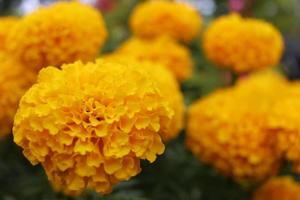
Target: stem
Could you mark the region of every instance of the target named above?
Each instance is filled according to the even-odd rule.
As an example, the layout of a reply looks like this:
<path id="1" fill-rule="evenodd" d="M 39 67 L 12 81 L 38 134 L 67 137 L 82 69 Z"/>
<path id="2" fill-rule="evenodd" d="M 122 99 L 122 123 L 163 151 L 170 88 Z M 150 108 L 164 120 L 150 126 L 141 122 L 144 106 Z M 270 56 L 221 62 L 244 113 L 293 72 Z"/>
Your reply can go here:
<path id="1" fill-rule="evenodd" d="M 255 0 L 245 0 L 245 3 L 243 9 L 241 11 L 241 15 L 245 17 L 249 17 L 253 16 L 253 9 L 255 2 Z"/>

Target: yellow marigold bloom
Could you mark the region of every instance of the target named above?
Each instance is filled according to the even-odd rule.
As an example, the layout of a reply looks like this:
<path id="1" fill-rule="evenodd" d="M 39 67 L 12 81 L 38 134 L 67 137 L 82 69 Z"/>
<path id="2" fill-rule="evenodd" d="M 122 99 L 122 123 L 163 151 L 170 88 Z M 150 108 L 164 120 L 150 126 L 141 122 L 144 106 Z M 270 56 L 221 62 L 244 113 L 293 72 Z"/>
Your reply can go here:
<path id="1" fill-rule="evenodd" d="M 204 32 L 204 38 L 203 47 L 207 57 L 221 67 L 223 67 L 231 69 L 238 73 L 247 72 L 272 67 L 279 63 L 281 57 L 283 52 L 283 39 L 279 31 L 270 23 L 256 19 L 243 18 L 236 14 L 230 14 L 228 15 L 219 17 L 209 25 L 208 29 Z"/>
<path id="2" fill-rule="evenodd" d="M 260 188 L 256 191 L 254 195 L 253 200 L 300 200 L 300 184 L 295 181 L 294 181 L 292 177 L 287 176 L 285 177 L 281 177 L 273 178 L 267 182 Z"/>
<path id="3" fill-rule="evenodd" d="M 274 75 L 266 73 L 252 76 L 245 80 L 239 82 L 236 87 L 220 90 L 194 103 L 189 109 L 187 139 L 186 143 L 193 153 L 204 162 L 213 166 L 227 176 L 231 176 L 238 181 L 259 181 L 267 177 L 276 173 L 280 165 L 281 153 L 276 147 L 276 137 L 274 137 L 273 132 L 269 130 L 267 125 L 268 113 L 274 104 L 275 98 L 274 90 L 279 90 L 284 87 L 284 80 Z M 268 82 L 262 77 L 267 77 Z M 274 88 L 275 85 L 279 87 Z M 275 77 L 274 79 L 269 77 Z"/>
<path id="4" fill-rule="evenodd" d="M 19 20 L 19 18 L 11 16 L 6 16 L 8 17 L 0 17 L 0 51 L 5 51 L 7 50 L 7 46 L 6 42 L 8 35 L 9 31 L 14 27 Z"/>
<path id="5" fill-rule="evenodd" d="M 113 54 L 105 55 L 103 59 L 110 61 L 117 62 L 122 64 L 135 63 L 136 67 L 146 71 L 153 79 L 157 81 L 160 90 L 166 99 L 170 104 L 174 111 L 174 116 L 172 120 L 170 125 L 169 130 L 165 131 L 164 135 L 161 134 L 163 141 L 168 141 L 178 136 L 183 127 L 184 118 L 185 110 L 184 100 L 182 92 L 180 91 L 180 87 L 178 83 L 172 73 L 163 66 L 159 65 L 159 64 L 146 61 L 139 61 L 134 58 L 115 53 Z"/>
<path id="6" fill-rule="evenodd" d="M 130 18 L 130 26 L 133 32 L 137 36 L 147 38 L 151 38 L 163 35 L 167 35 L 179 40 L 190 41 L 196 37 L 200 30 L 202 23 L 202 18 L 193 7 L 186 4 L 164 0 L 147 1 L 138 5 L 134 9 L 132 14 Z"/>
<path id="7" fill-rule="evenodd" d="M 272 129 L 276 132 L 278 140 L 278 148 L 285 153 L 285 158 L 289 161 L 294 162 L 294 170 L 300 173 L 300 129 L 299 125 L 300 121 L 299 108 L 300 110 L 300 104 L 299 100 L 300 96 L 300 82 L 295 82 L 297 83 L 292 83 L 286 88 L 283 96 L 279 99 L 277 103 L 273 108 L 270 114 L 269 122 Z"/>
<path id="8" fill-rule="evenodd" d="M 76 62 L 72 64 L 63 65 L 61 70 L 53 67 L 48 67 L 40 71 L 37 84 L 33 85 L 22 98 L 14 123 L 14 141 L 24 149 L 24 155 L 34 164 L 41 163 L 45 169 L 49 179 L 57 190 L 61 190 L 70 195 L 77 195 L 85 189 L 92 189 L 102 194 L 109 193 L 114 185 L 121 181 L 126 180 L 140 172 L 140 159 L 146 159 L 151 162 L 155 161 L 156 157 L 164 152 L 164 146 L 160 136 L 169 128 L 174 112 L 161 93 L 157 84 L 147 73 L 135 66 L 125 65 L 98 60 L 94 63 L 88 63 Z"/>
<path id="9" fill-rule="evenodd" d="M 122 44 L 116 51 L 118 54 L 122 54 L 126 56 L 130 56 L 135 58 L 138 60 L 142 61 L 146 60 L 158 63 L 163 65 L 167 67 L 176 77 L 180 82 L 188 78 L 192 75 L 193 62 L 188 48 L 167 37 L 161 37 L 151 40 L 147 40 L 134 37 L 128 40 Z"/>
<path id="10" fill-rule="evenodd" d="M 35 80 L 35 74 L 30 71 L 27 71 L 25 67 L 16 61 L 12 58 L 0 52 L 0 106 L 1 110 L 0 115 L 0 138 L 10 133 L 13 125 L 13 119 L 19 103 L 19 101 L 22 96 Z"/>
<path id="11" fill-rule="evenodd" d="M 78 60 L 87 61 L 95 59 L 107 36 L 107 33 L 104 22 L 100 13 L 95 9 L 87 5 L 81 4 L 77 2 L 58 2 L 48 7 L 44 7 L 24 17 L 12 30 L 8 37 L 8 49 L 21 61 L 27 66 L 38 70 L 43 67 L 50 66 L 59 66 L 65 63 L 69 63 Z"/>
<path id="12" fill-rule="evenodd" d="M 183 127 L 184 117 L 185 106 L 184 103 L 183 95 L 180 90 L 180 87 L 175 78 L 170 72 L 162 66 L 153 66 L 153 64 L 143 64 L 145 65 L 141 67 L 146 70 L 149 74 L 151 76 L 158 82 L 159 88 L 162 93 L 170 104 L 174 111 L 174 116 L 171 122 L 169 129 L 162 135 L 161 134 L 163 141 L 168 141 L 178 136 Z"/>
<path id="13" fill-rule="evenodd" d="M 252 94 L 250 93 L 260 93 L 259 98 L 260 96 L 260 103 L 262 99 L 263 100 L 267 100 L 267 105 L 269 101 L 274 101 L 279 99 L 277 98 L 281 98 L 284 92 L 289 86 L 290 85 L 287 79 L 282 75 L 281 74 L 269 69 L 270 70 L 263 70 L 253 73 L 249 76 L 241 79 L 237 81 L 235 88 L 241 92 L 245 92 L 247 96 Z"/>

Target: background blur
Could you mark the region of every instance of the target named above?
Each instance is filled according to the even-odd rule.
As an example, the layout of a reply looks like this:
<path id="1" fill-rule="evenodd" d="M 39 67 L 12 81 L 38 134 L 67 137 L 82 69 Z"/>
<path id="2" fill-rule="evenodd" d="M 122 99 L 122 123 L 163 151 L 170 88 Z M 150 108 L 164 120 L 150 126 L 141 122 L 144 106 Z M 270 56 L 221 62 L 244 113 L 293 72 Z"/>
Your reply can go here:
<path id="1" fill-rule="evenodd" d="M 134 200 L 145 200 L 149 199 L 162 200 L 166 199 L 179 200 L 245 200 L 250 199 L 250 193 L 253 188 L 248 185 L 241 187 L 230 180 L 221 176 L 211 168 L 204 166 L 184 148 L 183 141 L 184 134 L 168 144 L 164 155 L 159 157 L 153 165 L 145 165 L 141 174 L 129 181 L 118 185 L 112 194 L 103 198 L 94 193 L 90 193 L 78 199 Z M 286 47 L 281 69 L 290 79 L 300 79 L 300 0 L 294 0 L 185 0 L 195 6 L 204 17 L 206 23 L 217 16 L 233 11 L 240 12 L 244 15 L 264 19 L 274 24 L 284 34 Z M 8 138 L 0 142 L 0 199 L 6 200 L 21 199 L 68 199 L 62 195 L 53 192 L 42 169 L 38 166 L 34 167 L 23 157 L 20 150 L 11 142 L 12 138 Z M 227 78 L 221 70 L 212 66 L 201 53 L 199 38 L 190 44 L 196 69 L 194 76 L 182 85 L 187 104 L 221 86 L 226 82 Z M 120 42 L 128 38 L 129 34 L 127 22 L 128 16 L 131 10 L 139 0 L 82 0 L 82 2 L 93 5 L 103 12 L 110 35 L 103 52 L 109 52 L 116 48 Z M 51 4 L 53 0 L 0 0 L 0 15 L 23 15 L 32 11 L 42 5 Z M 285 169 L 280 173 L 285 175 Z"/>

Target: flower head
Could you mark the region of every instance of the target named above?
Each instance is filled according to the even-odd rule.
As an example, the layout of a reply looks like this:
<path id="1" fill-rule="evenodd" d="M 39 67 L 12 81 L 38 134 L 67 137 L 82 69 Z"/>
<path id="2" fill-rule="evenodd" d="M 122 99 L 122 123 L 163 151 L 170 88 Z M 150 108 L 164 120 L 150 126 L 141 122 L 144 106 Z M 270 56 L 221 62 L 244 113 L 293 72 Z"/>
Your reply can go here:
<path id="1" fill-rule="evenodd" d="M 259 181 L 277 172 L 278 167 L 280 166 L 281 152 L 276 149 L 276 137 L 274 137 L 273 132 L 269 130 L 267 124 L 268 114 L 275 100 L 273 85 L 284 85 L 284 81 L 279 78 L 270 79 L 277 76 L 268 74 L 264 75 L 255 75 L 238 83 L 235 87 L 220 90 L 193 104 L 189 109 L 187 144 L 191 151 L 204 162 L 212 165 L 224 174 L 228 176 L 232 176 L 236 181 Z M 264 80 L 265 75 L 269 81 Z"/>
<path id="2" fill-rule="evenodd" d="M 254 195 L 253 200 L 300 200 L 300 184 L 295 181 L 294 181 L 292 177 L 286 176 L 288 177 L 281 177 L 273 178 L 267 182 L 260 188 L 256 191 Z"/>
<path id="3" fill-rule="evenodd" d="M 65 63 L 69 63 L 78 60 L 86 61 L 93 60 L 97 55 L 107 36 L 106 28 L 101 15 L 97 10 L 87 5 L 81 4 L 77 2 L 58 2 L 48 7 L 44 7 L 26 16 L 13 28 L 8 37 L 8 48 L 11 53 L 16 55 L 16 57 L 28 67 L 38 70 L 49 65 L 57 67 Z"/>
<path id="4" fill-rule="evenodd" d="M 0 17 L 0 51 L 6 51 L 7 49 L 7 42 L 6 42 L 8 35 L 9 31 L 16 25 L 19 20 L 19 18 L 11 16 L 7 16 L 9 17 Z"/>
<path id="5" fill-rule="evenodd" d="M 193 64 L 189 50 L 186 47 L 167 37 L 161 37 L 150 40 L 147 40 L 134 37 L 128 40 L 121 45 L 116 51 L 119 54 L 136 58 L 138 60 L 142 61 L 146 60 L 166 66 L 176 77 L 178 80 L 182 81 L 190 77 L 192 73 Z"/>
<path id="6" fill-rule="evenodd" d="M 283 50 L 283 39 L 279 31 L 269 23 L 261 20 L 248 18 L 244 19 L 237 14 L 229 14 L 231 15 L 222 16 L 218 18 L 210 24 L 204 35 L 204 43 L 203 47 L 207 57 L 221 67 L 225 67 L 233 70 L 236 72 L 240 73 L 272 67 L 279 63 Z"/>
<path id="7" fill-rule="evenodd" d="M 9 56 L 8 56 L 0 52 L 0 105 L 1 109 L 0 116 L 0 138 L 10 133 L 12 129 L 13 123 L 13 119 L 19 103 L 19 101 L 22 96 L 35 80 L 35 74 L 30 71 L 26 70 L 26 68 L 18 62 Z"/>
<path id="8" fill-rule="evenodd" d="M 271 111 L 269 121 L 269 125 L 271 129 L 275 132 L 278 140 L 278 149 L 284 152 L 285 159 L 289 161 L 294 162 L 294 170 L 299 173 L 300 171 L 300 129 L 299 125 L 300 121 L 300 116 L 298 111 L 300 108 L 300 104 L 299 100 L 300 96 L 300 86 L 299 82 L 290 83 L 288 87 L 285 89 L 284 93 L 281 98 L 279 98 L 277 103 L 276 103 Z"/>
<path id="9" fill-rule="evenodd" d="M 163 141 L 168 141 L 177 137 L 183 127 L 185 110 L 183 95 L 180 90 L 180 87 L 175 78 L 170 71 L 165 68 L 162 66 L 156 66 L 156 64 L 151 63 L 145 64 L 147 63 L 143 64 L 142 68 L 149 73 L 149 75 L 153 77 L 153 79 L 157 81 L 158 85 L 159 88 L 162 94 L 170 104 L 170 105 L 174 111 L 174 115 L 169 127 L 162 136 Z"/>
<path id="10" fill-rule="evenodd" d="M 48 67 L 40 71 L 37 84 L 33 85 L 22 98 L 14 123 L 14 141 L 23 148 L 24 155 L 34 164 L 41 163 L 46 171 L 49 179 L 57 190 L 61 190 L 68 194 L 76 195 L 86 189 L 92 189 L 102 194 L 109 193 L 114 185 L 121 181 L 126 180 L 140 172 L 140 159 L 146 159 L 151 162 L 155 161 L 157 155 L 162 154 L 164 150 L 164 145 L 161 140 L 161 135 L 169 128 L 174 112 L 161 93 L 157 84 L 146 72 L 133 65 L 125 65 L 99 60 L 94 63 L 88 63 L 76 62 L 72 64 L 63 65 L 61 70 L 53 67 Z"/>
<path id="11" fill-rule="evenodd" d="M 176 137 L 180 132 L 183 127 L 185 108 L 183 96 L 178 83 L 172 73 L 163 66 L 159 65 L 159 64 L 147 61 L 140 61 L 133 57 L 125 56 L 121 54 L 113 53 L 114 54 L 109 54 L 102 57 L 106 60 L 123 64 L 135 63 L 135 66 L 144 71 L 154 79 L 157 83 L 161 93 L 170 104 L 174 111 L 174 116 L 172 119 L 169 129 L 165 131 L 163 135 L 161 135 L 163 141 L 168 141 Z"/>
<path id="12" fill-rule="evenodd" d="M 163 35 L 167 35 L 179 40 L 190 41 L 196 37 L 201 27 L 202 21 L 201 17 L 194 8 L 186 4 L 164 0 L 148 1 L 141 3 L 134 9 L 130 19 L 130 25 L 133 32 L 136 36 L 147 38 L 151 38 Z"/>

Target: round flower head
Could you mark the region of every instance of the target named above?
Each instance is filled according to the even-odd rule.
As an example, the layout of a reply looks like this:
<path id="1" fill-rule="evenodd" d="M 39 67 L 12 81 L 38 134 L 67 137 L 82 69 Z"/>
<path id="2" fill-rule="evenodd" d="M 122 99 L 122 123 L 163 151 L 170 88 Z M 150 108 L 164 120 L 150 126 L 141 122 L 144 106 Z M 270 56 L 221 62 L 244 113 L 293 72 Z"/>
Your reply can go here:
<path id="1" fill-rule="evenodd" d="M 288 177 L 281 177 L 273 178 L 267 182 L 260 188 L 254 193 L 254 195 L 253 200 L 300 200 L 300 184 L 293 180 L 293 179 L 294 178 L 286 176 Z"/>
<path id="2" fill-rule="evenodd" d="M 13 119 L 19 103 L 19 101 L 22 96 L 35 80 L 35 74 L 30 71 L 26 70 L 24 66 L 17 62 L 12 58 L 0 52 L 0 106 L 1 110 L 0 115 L 0 138 L 10 133 L 13 125 Z"/>
<path id="3" fill-rule="evenodd" d="M 299 125 L 300 121 L 300 116 L 298 111 L 300 108 L 300 104 L 299 100 L 300 96 L 300 84 L 296 82 L 297 83 L 292 83 L 286 88 L 283 96 L 281 97 L 273 108 L 270 114 L 269 123 L 272 130 L 276 133 L 278 140 L 278 146 L 279 150 L 283 151 L 285 155 L 286 160 L 294 162 L 294 170 L 300 174 L 300 129 Z"/>
<path id="4" fill-rule="evenodd" d="M 119 54 L 136 58 L 138 60 L 142 61 L 146 60 L 158 63 L 167 67 L 176 77 L 179 81 L 183 81 L 191 76 L 193 64 L 189 50 L 186 47 L 167 37 L 161 37 L 151 40 L 147 40 L 134 37 L 128 40 L 121 45 L 116 51 Z"/>
<path id="5" fill-rule="evenodd" d="M 7 44 L 6 39 L 7 41 L 8 34 L 12 28 L 16 25 L 19 20 L 17 17 L 9 16 L 7 17 L 0 17 L 0 51 L 6 51 L 7 49 Z"/>
<path id="6" fill-rule="evenodd" d="M 179 134 L 183 127 L 184 118 L 184 114 L 185 108 L 183 96 L 178 83 L 172 73 L 163 66 L 159 65 L 159 64 L 146 61 L 139 61 L 134 58 L 115 53 L 113 54 L 105 55 L 103 58 L 106 60 L 120 63 L 122 64 L 135 63 L 136 67 L 146 71 L 146 73 L 152 77 L 157 83 L 159 88 L 163 95 L 170 104 L 174 111 L 174 117 L 173 117 L 170 125 L 169 130 L 165 131 L 164 135 L 161 134 L 163 141 L 168 141 L 174 138 Z"/>
<path id="7" fill-rule="evenodd" d="M 165 133 L 166 134 L 161 135 L 164 141 L 168 141 L 176 137 L 180 132 L 183 127 L 184 117 L 184 111 L 185 111 L 184 107 L 184 103 L 183 94 L 181 93 L 179 85 L 176 80 L 172 73 L 162 66 L 152 66 L 156 64 L 147 63 L 149 64 L 143 64 L 142 68 L 144 68 L 149 74 L 151 76 L 157 81 L 160 90 L 164 96 L 170 104 L 174 111 L 174 115 L 169 128 Z"/>
<path id="8" fill-rule="evenodd" d="M 130 26 L 133 32 L 137 36 L 147 38 L 151 38 L 163 35 L 167 35 L 172 37 L 176 39 L 188 42 L 195 38 L 199 32 L 202 24 L 202 18 L 193 7 L 186 4 L 164 0 L 148 1 L 141 3 L 134 9 L 132 14 L 130 18 Z"/>
<path id="9" fill-rule="evenodd" d="M 284 93 L 284 92 L 289 86 L 290 85 L 287 79 L 282 75 L 272 70 L 263 70 L 253 73 L 249 76 L 238 80 L 235 88 L 239 91 L 244 92 L 248 95 L 251 93 L 260 93 L 260 101 L 262 100 L 266 100 L 267 105 L 269 101 L 273 101 L 274 103 L 279 99 L 277 98 L 281 98 Z"/>
<path id="10" fill-rule="evenodd" d="M 162 95 L 155 81 L 147 73 L 135 66 L 106 62 L 99 60 L 95 63 L 88 63 L 76 62 L 72 64 L 63 65 L 61 70 L 53 67 L 48 67 L 40 71 L 37 84 L 33 85 L 22 98 L 14 123 L 14 141 L 24 149 L 24 155 L 34 164 L 41 163 L 45 169 L 49 179 L 56 190 L 61 190 L 70 195 L 77 195 L 85 189 L 92 189 L 102 194 L 110 193 L 112 186 L 121 181 L 126 180 L 140 172 L 140 159 L 146 159 L 151 162 L 155 161 L 157 155 L 162 154 L 164 150 L 164 145 L 161 140 L 161 135 L 169 128 L 174 112 Z"/>
<path id="11" fill-rule="evenodd" d="M 81 4 L 77 2 L 59 2 L 47 7 L 43 7 L 36 11 L 24 17 L 12 30 L 8 37 L 8 48 L 11 53 L 15 54 L 17 58 L 27 66 L 37 70 L 50 65 L 57 67 L 65 63 L 69 63 L 78 60 L 86 61 L 93 60 L 97 55 L 107 36 L 106 28 L 101 15 L 97 10 L 87 5 Z"/>
<path id="12" fill-rule="evenodd" d="M 269 111 L 272 107 L 275 96 L 274 94 L 273 85 L 280 85 L 280 79 L 269 80 L 269 82 L 265 82 L 262 75 L 254 76 L 240 82 L 239 81 L 238 85 L 232 88 L 220 90 L 194 103 L 189 109 L 187 140 L 187 145 L 196 156 L 206 163 L 212 165 L 224 174 L 228 176 L 232 176 L 236 181 L 259 181 L 277 172 L 280 162 L 281 154 L 276 147 L 276 139 L 267 126 L 267 118 Z"/>
<path id="13" fill-rule="evenodd" d="M 208 29 L 204 32 L 204 45 L 203 47 L 207 57 L 221 67 L 229 68 L 238 73 L 240 73 L 267 68 L 275 66 L 279 62 L 283 52 L 283 39 L 279 31 L 269 23 L 258 19 L 243 19 L 237 14 L 231 14 L 219 17 L 209 25 Z"/>

